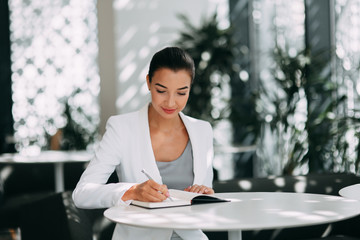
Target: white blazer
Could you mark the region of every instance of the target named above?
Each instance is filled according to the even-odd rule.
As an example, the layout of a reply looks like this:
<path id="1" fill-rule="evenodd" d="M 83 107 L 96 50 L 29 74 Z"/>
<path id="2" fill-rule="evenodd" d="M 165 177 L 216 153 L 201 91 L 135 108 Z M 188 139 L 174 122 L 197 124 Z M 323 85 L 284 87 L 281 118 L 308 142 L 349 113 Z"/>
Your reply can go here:
<path id="1" fill-rule="evenodd" d="M 156 164 L 151 142 L 148 117 L 148 104 L 138 111 L 110 117 L 106 126 L 106 131 L 93 158 L 82 175 L 74 191 L 72 196 L 76 206 L 80 208 L 108 208 L 113 206 L 130 204 L 132 200 L 124 202 L 121 199 L 124 193 L 132 186 L 137 183 L 141 183 L 148 180 L 141 170 L 146 169 L 155 181 L 162 184 L 162 180 Z M 193 155 L 193 162 L 194 180 L 193 184 L 204 185 L 212 188 L 213 172 L 212 166 L 213 154 L 213 134 L 212 129 L 209 123 L 201 120 L 197 120 L 180 113 L 180 116 L 187 130 L 192 145 Z M 132 240 L 144 239 L 169 240 L 172 234 L 172 230 L 166 229 L 150 229 L 128 226 L 117 224 L 112 239 L 121 240 L 119 239 Z M 207 237 L 199 230 L 174 230 L 184 239 L 207 239 Z M 106 184 L 110 175 L 114 172 L 115 169 L 119 179 L 119 183 Z"/>

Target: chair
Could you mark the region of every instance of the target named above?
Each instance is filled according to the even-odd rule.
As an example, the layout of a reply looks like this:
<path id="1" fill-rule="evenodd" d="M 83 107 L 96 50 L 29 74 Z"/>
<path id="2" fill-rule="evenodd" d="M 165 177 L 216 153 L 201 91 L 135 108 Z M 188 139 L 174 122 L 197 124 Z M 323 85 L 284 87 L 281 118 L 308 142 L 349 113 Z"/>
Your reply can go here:
<path id="1" fill-rule="evenodd" d="M 90 210 L 80 209 L 75 206 L 71 197 L 71 191 L 54 194 L 38 201 L 32 203 L 24 207 L 22 213 L 20 227 L 22 240 L 31 240 L 35 239 L 40 240 L 44 239 L 61 240 L 65 239 L 70 240 L 94 240 L 94 234 L 101 235 L 101 230 L 105 227 L 103 226 L 99 227 L 99 223 L 103 225 L 103 209 Z"/>

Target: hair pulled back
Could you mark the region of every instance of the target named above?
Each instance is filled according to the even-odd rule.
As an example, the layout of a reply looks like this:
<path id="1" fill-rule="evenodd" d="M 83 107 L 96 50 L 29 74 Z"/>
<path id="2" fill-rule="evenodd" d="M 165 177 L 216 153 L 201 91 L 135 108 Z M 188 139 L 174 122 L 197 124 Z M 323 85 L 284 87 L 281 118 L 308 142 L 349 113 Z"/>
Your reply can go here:
<path id="1" fill-rule="evenodd" d="M 193 82 L 195 75 L 195 67 L 194 62 L 191 56 L 186 52 L 180 48 L 176 47 L 167 47 L 154 54 L 150 62 L 148 74 L 150 83 L 151 83 L 154 73 L 158 70 L 162 68 L 167 68 L 174 71 L 184 70 L 188 72 L 191 78 L 191 83 Z"/>

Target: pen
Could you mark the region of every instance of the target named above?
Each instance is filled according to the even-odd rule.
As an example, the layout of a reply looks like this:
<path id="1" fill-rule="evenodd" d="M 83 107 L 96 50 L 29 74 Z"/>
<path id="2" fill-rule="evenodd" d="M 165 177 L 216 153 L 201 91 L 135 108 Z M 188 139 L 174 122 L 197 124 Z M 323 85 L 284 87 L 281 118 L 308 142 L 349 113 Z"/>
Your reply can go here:
<path id="1" fill-rule="evenodd" d="M 141 171 L 145 176 L 146 174 L 146 176 L 149 180 L 153 180 L 153 179 L 143 168 Z M 167 197 L 172 201 L 174 200 L 170 197 L 172 196 Z"/>

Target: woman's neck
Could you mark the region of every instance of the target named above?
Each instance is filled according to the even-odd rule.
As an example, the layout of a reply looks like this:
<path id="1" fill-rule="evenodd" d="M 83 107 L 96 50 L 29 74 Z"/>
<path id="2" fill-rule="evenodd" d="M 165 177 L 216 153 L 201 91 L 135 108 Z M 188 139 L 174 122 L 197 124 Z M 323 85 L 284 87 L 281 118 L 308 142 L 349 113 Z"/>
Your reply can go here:
<path id="1" fill-rule="evenodd" d="M 168 132 L 172 131 L 179 128 L 182 128 L 183 126 L 180 116 L 178 114 L 176 117 L 169 119 L 164 118 L 159 114 L 156 112 L 154 108 L 153 108 L 150 103 L 148 111 L 149 126 L 152 127 L 156 128 L 161 131 Z"/>

